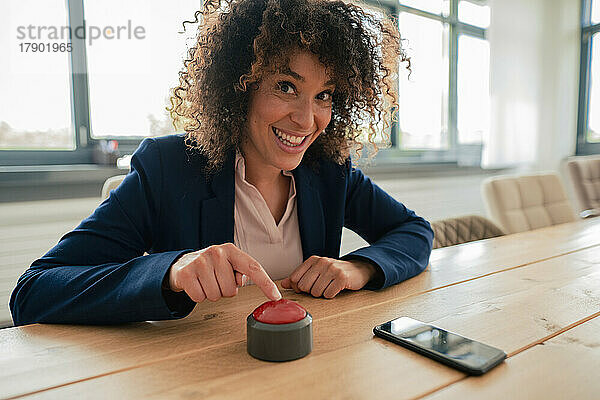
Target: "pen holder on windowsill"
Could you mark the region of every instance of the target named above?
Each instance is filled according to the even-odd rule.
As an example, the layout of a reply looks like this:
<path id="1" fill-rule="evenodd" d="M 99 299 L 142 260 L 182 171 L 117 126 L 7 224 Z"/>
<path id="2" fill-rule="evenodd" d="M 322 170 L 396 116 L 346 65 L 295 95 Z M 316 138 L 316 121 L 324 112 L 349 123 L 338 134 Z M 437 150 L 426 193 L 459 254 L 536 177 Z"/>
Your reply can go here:
<path id="1" fill-rule="evenodd" d="M 92 154 L 93 162 L 102 165 L 106 165 L 117 166 L 117 160 L 120 156 L 120 153 L 118 149 L 118 142 L 115 140 L 101 140 L 95 147 Z"/>

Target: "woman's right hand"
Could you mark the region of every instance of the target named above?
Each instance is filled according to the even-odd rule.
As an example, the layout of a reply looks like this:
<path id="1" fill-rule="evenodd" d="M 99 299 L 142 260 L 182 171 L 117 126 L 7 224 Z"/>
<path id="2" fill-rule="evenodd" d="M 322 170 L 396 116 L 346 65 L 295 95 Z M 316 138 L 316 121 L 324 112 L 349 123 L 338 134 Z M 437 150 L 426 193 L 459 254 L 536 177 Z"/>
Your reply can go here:
<path id="1" fill-rule="evenodd" d="M 278 300 L 282 297 L 276 285 L 258 262 L 231 243 L 219 245 L 214 245 L 198 251 L 184 254 L 169 269 L 169 285 L 171 290 L 176 292 L 185 291 L 192 300 L 198 303 L 206 299 L 216 301 L 223 297 L 232 297 L 236 295 L 239 286 L 243 286 L 246 276 L 252 280 L 270 300 Z"/>

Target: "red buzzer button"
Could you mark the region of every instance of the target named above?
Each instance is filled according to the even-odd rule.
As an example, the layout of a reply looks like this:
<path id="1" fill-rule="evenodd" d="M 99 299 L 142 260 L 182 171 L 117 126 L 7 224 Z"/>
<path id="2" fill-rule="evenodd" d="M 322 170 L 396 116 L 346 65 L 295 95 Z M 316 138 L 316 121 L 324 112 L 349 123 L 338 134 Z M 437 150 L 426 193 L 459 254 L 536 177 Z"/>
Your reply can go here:
<path id="1" fill-rule="evenodd" d="M 301 320 L 305 317 L 307 313 L 305 309 L 295 302 L 287 299 L 281 299 L 277 301 L 269 301 L 264 303 L 253 311 L 253 316 L 256 321 L 267 324 L 280 324 L 293 323 Z"/>

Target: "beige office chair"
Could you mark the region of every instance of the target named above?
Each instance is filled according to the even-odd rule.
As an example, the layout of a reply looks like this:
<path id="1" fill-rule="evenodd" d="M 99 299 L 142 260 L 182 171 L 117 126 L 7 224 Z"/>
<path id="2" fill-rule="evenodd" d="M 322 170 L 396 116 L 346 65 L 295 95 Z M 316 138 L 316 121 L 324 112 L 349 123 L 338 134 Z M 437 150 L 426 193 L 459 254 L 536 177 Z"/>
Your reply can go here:
<path id="1" fill-rule="evenodd" d="M 102 190 L 101 199 L 104 200 L 109 197 L 110 191 L 117 188 L 127 175 L 117 175 L 119 176 L 114 176 L 107 179 L 104 184 Z"/>
<path id="2" fill-rule="evenodd" d="M 579 215 L 584 218 L 600 215 L 600 155 L 582 156 L 572 157 L 567 160 L 567 165 L 568 175 L 578 203 L 579 209 Z"/>
<path id="3" fill-rule="evenodd" d="M 434 232 L 433 248 L 435 249 L 464 243 L 479 240 L 491 238 L 500 236 L 504 234 L 495 224 L 486 218 L 476 215 L 468 215 L 459 217 L 446 219 L 432 222 L 431 226 Z"/>
<path id="4" fill-rule="evenodd" d="M 486 179 L 482 184 L 482 193 L 487 212 L 493 221 L 506 233 L 515 233 L 573 221 L 577 218 L 569 202 L 563 186 L 558 176 L 553 173 L 523 176 L 499 176 Z"/>

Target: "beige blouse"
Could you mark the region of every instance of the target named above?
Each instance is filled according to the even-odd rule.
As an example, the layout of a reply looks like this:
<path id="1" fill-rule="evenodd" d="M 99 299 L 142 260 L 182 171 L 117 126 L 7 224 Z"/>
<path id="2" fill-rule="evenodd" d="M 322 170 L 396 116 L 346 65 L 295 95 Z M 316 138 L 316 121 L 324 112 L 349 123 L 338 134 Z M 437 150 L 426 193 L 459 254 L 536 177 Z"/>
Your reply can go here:
<path id="1" fill-rule="evenodd" d="M 295 182 L 292 173 L 288 171 L 283 171 L 283 175 L 291 177 L 289 196 L 284 215 L 277 225 L 268 207 L 266 202 L 257 188 L 245 180 L 245 161 L 242 155 L 238 153 L 235 163 L 235 196 L 234 219 L 234 244 L 259 262 L 273 280 L 277 280 L 285 278 L 301 264 L 303 259 L 297 212 Z"/>

